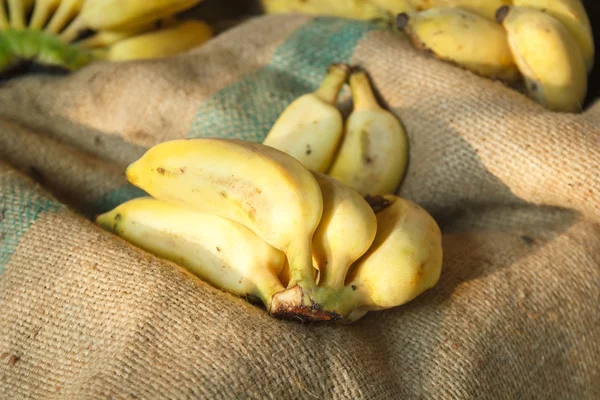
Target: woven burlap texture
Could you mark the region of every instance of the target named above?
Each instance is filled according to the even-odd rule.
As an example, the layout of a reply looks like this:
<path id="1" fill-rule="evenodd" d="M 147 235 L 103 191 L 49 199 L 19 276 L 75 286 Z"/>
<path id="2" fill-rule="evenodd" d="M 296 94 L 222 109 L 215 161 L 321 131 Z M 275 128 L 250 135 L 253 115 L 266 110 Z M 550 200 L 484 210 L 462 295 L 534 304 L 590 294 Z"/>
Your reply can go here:
<path id="1" fill-rule="evenodd" d="M 366 23 L 294 16 L 258 17 L 227 32 L 197 50 L 171 59 L 113 64 L 97 63 L 67 76 L 33 76 L 10 80 L 0 89 L 0 263 L 5 260 L 0 284 L 0 397 L 10 399 L 148 399 L 152 398 L 395 399 L 401 398 L 590 399 L 600 398 L 600 257 L 599 102 L 580 115 L 551 113 L 515 91 L 414 50 L 402 36 Z M 384 103 L 401 118 L 409 135 L 411 155 L 408 173 L 399 193 L 426 207 L 443 229 L 444 263 L 439 285 L 403 307 L 370 314 L 353 325 L 307 325 L 271 319 L 261 308 L 218 290 L 171 264 L 136 248 L 95 226 L 88 218 L 135 194 L 126 185 L 123 168 L 151 145 L 173 138 L 207 136 L 241 137 L 260 141 L 275 117 L 295 95 L 315 89 L 332 58 L 364 66 Z M 352 101 L 345 89 L 339 106 L 347 112 Z"/>

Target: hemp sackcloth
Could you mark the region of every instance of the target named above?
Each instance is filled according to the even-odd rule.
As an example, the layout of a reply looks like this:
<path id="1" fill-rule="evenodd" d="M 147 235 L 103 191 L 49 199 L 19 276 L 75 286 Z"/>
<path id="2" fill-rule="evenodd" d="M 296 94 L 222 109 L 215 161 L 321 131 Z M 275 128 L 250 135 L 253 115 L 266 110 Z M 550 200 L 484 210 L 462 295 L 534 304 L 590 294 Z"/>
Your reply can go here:
<path id="1" fill-rule="evenodd" d="M 0 399 L 266 399 L 600 399 L 600 102 L 596 102 L 579 114 L 551 113 L 517 91 L 414 50 L 406 38 L 372 23 L 319 17 L 282 15 L 257 17 L 223 33 L 201 47 L 173 58 L 121 63 L 95 63 L 69 75 L 28 75 L 3 82 L 0 92 Z M 174 265 L 139 249 L 94 225 L 92 217 L 142 193 L 125 182 L 124 168 L 151 146 L 171 138 L 234 137 L 261 142 L 281 111 L 296 97 L 317 88 L 332 62 L 346 62 L 366 68 L 383 104 L 400 117 L 409 135 L 411 161 L 399 194 L 420 204 L 435 217 L 443 231 L 444 263 L 439 284 L 404 306 L 369 314 L 353 325 L 303 324 L 271 318 L 258 306 L 212 287 Z M 338 104 L 347 116 L 353 104 L 346 86 Z"/>

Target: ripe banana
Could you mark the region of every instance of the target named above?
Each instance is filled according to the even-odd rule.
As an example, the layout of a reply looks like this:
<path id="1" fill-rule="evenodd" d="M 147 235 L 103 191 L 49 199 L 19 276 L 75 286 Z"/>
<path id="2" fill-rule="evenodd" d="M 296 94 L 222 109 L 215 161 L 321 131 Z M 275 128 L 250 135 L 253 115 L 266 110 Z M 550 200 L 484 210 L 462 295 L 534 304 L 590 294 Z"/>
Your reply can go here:
<path id="1" fill-rule="evenodd" d="M 134 28 L 124 30 L 102 31 L 96 33 L 74 43 L 80 48 L 90 49 L 95 48 L 103 48 L 108 47 L 116 43 L 133 36 L 151 31 L 154 27 L 156 23 L 146 23 Z"/>
<path id="2" fill-rule="evenodd" d="M 381 8 L 390 12 L 393 17 L 400 13 L 404 13 L 415 12 L 416 10 L 415 6 L 411 2 L 411 0 L 366 0 L 369 2 Z"/>
<path id="3" fill-rule="evenodd" d="M 392 15 L 390 12 L 368 0 L 261 0 L 264 11 L 268 14 L 293 13 L 299 13 L 313 15 L 324 15 L 350 19 L 369 20 L 381 20 L 388 21 L 392 20 Z"/>
<path id="4" fill-rule="evenodd" d="M 327 174 L 337 179 L 355 190 L 362 195 L 372 195 L 394 193 L 398 187 L 404 175 L 408 157 L 408 138 L 400 120 L 393 114 L 380 106 L 375 97 L 368 78 L 365 72 L 361 70 L 354 70 L 351 74 L 349 79 L 353 100 L 353 109 L 346 122 L 345 132 L 337 154 Z"/>
<path id="5" fill-rule="evenodd" d="M 349 68 L 346 64 L 331 64 L 321 85 L 315 92 L 302 95 L 285 108 L 263 141 L 265 145 L 278 149 L 294 157 L 304 164 L 308 169 L 321 172 L 325 171 L 331 162 L 343 133 L 343 118 L 336 105 L 338 95 L 348 76 Z"/>
<path id="6" fill-rule="evenodd" d="M 31 8 L 33 0 L 7 0 L 8 8 L 8 13 L 10 27 L 14 29 L 24 29 L 26 26 L 26 16 Z"/>
<path id="7" fill-rule="evenodd" d="M 200 138 L 196 139 L 167 141 L 150 148 L 141 158 L 131 164 L 126 170 L 127 179 L 134 185 L 139 187 L 158 200 L 229 218 L 246 226 L 268 243 L 285 254 L 289 263 L 290 285 L 300 284 L 310 289 L 315 286 L 312 259 L 312 238 L 322 215 L 323 201 L 319 184 L 312 174 L 297 160 L 285 153 L 265 145 L 234 139 Z"/>
<path id="8" fill-rule="evenodd" d="M 357 192 L 348 186 L 325 174 L 312 171 L 319 184 L 323 199 L 323 211 L 321 219 L 313 238 L 313 255 L 320 273 L 319 286 L 324 286 L 336 290 L 340 289 L 344 286 L 344 282 L 349 266 L 368 250 L 374 240 L 377 229 L 377 221 L 373 210 L 367 201 Z"/>
<path id="9" fill-rule="evenodd" d="M 588 73 L 590 72 L 594 64 L 595 50 L 594 38 L 588 15 L 581 1 L 579 0 L 513 0 L 513 6 L 534 8 L 546 12 L 563 24 L 577 42 L 585 60 Z"/>
<path id="10" fill-rule="evenodd" d="M 587 71 L 584 58 L 576 41 L 563 24 L 549 14 L 533 8 L 510 6 L 505 6 L 498 10 L 497 16 L 498 20 L 507 31 L 510 47 L 516 63 L 525 79 L 528 92 L 531 97 L 549 110 L 561 112 L 581 112 L 583 102 L 587 93 Z"/>
<path id="11" fill-rule="evenodd" d="M 79 14 L 60 35 L 61 39 L 66 42 L 73 41 L 83 30 L 90 29 L 97 31 L 108 30 L 123 30 L 137 27 L 142 24 L 158 20 L 172 15 L 176 13 L 190 8 L 197 4 L 203 0 L 155 0 L 151 1 L 143 0 L 86 0 L 83 5 Z"/>
<path id="12" fill-rule="evenodd" d="M 56 11 L 53 14 L 50 20 L 44 29 L 48 33 L 56 34 L 64 29 L 67 24 L 79 13 L 85 0 L 61 0 Z"/>
<path id="13" fill-rule="evenodd" d="M 211 26 L 201 21 L 193 20 L 187 20 L 178 23 L 172 27 L 167 28 L 140 34 L 120 40 L 108 47 L 102 57 L 108 60 L 115 61 L 120 61 L 136 59 L 143 59 L 162 58 L 174 55 L 191 49 L 202 44 L 211 38 L 213 32 Z"/>
<path id="14" fill-rule="evenodd" d="M 438 59 L 453 63 L 480 75 L 490 78 L 511 82 L 517 81 L 520 77 L 519 71 L 512 56 L 505 31 L 498 24 L 470 11 L 458 8 L 437 8 L 410 14 L 399 14 L 397 21 L 397 28 L 407 33 L 415 47 L 426 50 L 430 50 Z"/>
<path id="15" fill-rule="evenodd" d="M 5 7 L 4 1 L 0 1 L 0 30 L 8 30 L 10 25 L 8 15 Z"/>
<path id="16" fill-rule="evenodd" d="M 376 212 L 378 228 L 376 236 L 371 247 L 352 267 L 346 280 L 347 285 L 328 300 L 322 303 L 324 308 L 336 310 L 337 314 L 341 316 L 343 322 L 350 323 L 362 318 L 367 312 L 386 309 L 405 304 L 436 285 L 441 274 L 443 255 L 441 230 L 432 216 L 415 203 L 394 195 L 385 195 L 369 199 L 381 203 L 372 205 L 383 209 Z"/>
<path id="17" fill-rule="evenodd" d="M 241 296 L 257 296 L 269 308 L 272 295 L 284 288 L 276 277 L 281 271 L 285 258 L 283 253 L 270 246 L 244 225 L 215 215 L 193 211 L 159 201 L 150 197 L 142 197 L 128 201 L 97 217 L 96 222 L 105 229 L 118 235 L 134 245 L 177 264 L 188 270 L 213 286 Z"/>
<path id="18" fill-rule="evenodd" d="M 460 8 L 477 14 L 491 21 L 495 21 L 495 14 L 497 9 L 505 5 L 510 5 L 513 0 L 410 0 L 417 10 L 422 10 L 444 8 Z"/>
<path id="19" fill-rule="evenodd" d="M 60 4 L 62 0 L 35 0 L 35 3 L 28 27 L 31 29 L 40 30 L 45 26 L 48 20 L 52 13 L 56 11 Z"/>

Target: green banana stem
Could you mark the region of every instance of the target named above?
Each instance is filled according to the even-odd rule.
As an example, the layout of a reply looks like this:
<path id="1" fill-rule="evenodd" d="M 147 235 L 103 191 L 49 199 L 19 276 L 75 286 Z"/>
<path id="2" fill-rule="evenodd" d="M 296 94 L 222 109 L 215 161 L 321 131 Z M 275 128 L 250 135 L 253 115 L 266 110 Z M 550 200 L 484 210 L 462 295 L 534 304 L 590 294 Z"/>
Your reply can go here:
<path id="1" fill-rule="evenodd" d="M 349 285 L 338 288 L 320 287 L 312 295 L 313 301 L 322 309 L 330 313 L 338 316 L 338 319 L 344 319 L 353 311 L 361 305 L 360 297 L 361 298 L 360 289 L 353 285 Z"/>
<path id="2" fill-rule="evenodd" d="M 370 84 L 367 74 L 362 69 L 354 72 L 350 74 L 349 83 L 352 94 L 354 110 L 371 110 L 380 108 L 379 104 L 376 99 Z"/>
<path id="3" fill-rule="evenodd" d="M 314 93 L 317 97 L 326 102 L 332 104 L 336 103 L 340 91 L 347 79 L 349 71 L 349 67 L 345 64 L 337 63 L 330 66 L 326 76 L 321 85 Z"/>

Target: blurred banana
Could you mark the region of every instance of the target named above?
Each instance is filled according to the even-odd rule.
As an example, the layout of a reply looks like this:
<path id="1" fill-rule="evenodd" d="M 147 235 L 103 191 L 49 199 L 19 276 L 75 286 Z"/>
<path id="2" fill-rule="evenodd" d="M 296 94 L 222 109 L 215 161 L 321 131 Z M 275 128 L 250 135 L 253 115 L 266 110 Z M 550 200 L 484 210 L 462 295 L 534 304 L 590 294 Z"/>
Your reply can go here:
<path id="1" fill-rule="evenodd" d="M 510 47 L 515 60 L 526 82 L 528 92 L 531 97 L 549 110 L 561 112 L 578 112 L 582 110 L 582 105 L 587 93 L 587 70 L 584 58 L 576 41 L 562 23 L 548 13 L 530 7 L 505 6 L 498 10 L 497 17 L 499 22 L 507 31 Z"/>
<path id="2" fill-rule="evenodd" d="M 509 82 L 514 82 L 520 79 L 520 74 L 512 55 L 508 42 L 506 32 L 500 25 L 470 11 L 459 8 L 435 8 L 411 14 L 399 14 L 397 18 L 397 28 L 407 33 L 415 47 L 425 50 L 430 50 L 438 59 L 458 65 L 482 76 Z"/>
<path id="3" fill-rule="evenodd" d="M 470 11 L 470 12 L 475 13 L 491 21 L 495 21 L 495 14 L 497 9 L 503 6 L 512 4 L 512 0 L 410 0 L 417 10 L 423 10 L 443 8 L 458 8 Z"/>
<path id="4" fill-rule="evenodd" d="M 204 43 L 211 38 L 213 32 L 211 26 L 201 21 L 193 20 L 182 21 L 169 28 L 144 33 L 121 39 L 108 47 L 102 57 L 107 60 L 116 61 L 163 58 L 175 55 L 189 50 Z M 107 41 L 106 37 L 102 39 Z"/>
<path id="5" fill-rule="evenodd" d="M 561 22 L 577 42 L 585 60 L 588 73 L 592 70 L 595 56 L 595 47 L 593 33 L 588 15 L 581 1 L 579 0 L 513 0 L 514 6 L 527 7 L 534 8 L 546 12 Z"/>
<path id="6" fill-rule="evenodd" d="M 31 29 L 40 30 L 45 26 L 50 16 L 56 11 L 60 4 L 62 0 L 35 0 L 35 3 L 28 27 Z"/>
<path id="7" fill-rule="evenodd" d="M 66 42 L 74 40 L 81 32 L 87 29 L 91 29 L 96 31 L 111 30 L 125 30 L 137 27 L 143 24 L 161 19 L 190 8 L 197 4 L 203 0 L 155 0 L 151 1 L 143 0 L 86 0 L 83 5 L 79 14 L 60 35 L 61 39 Z"/>

